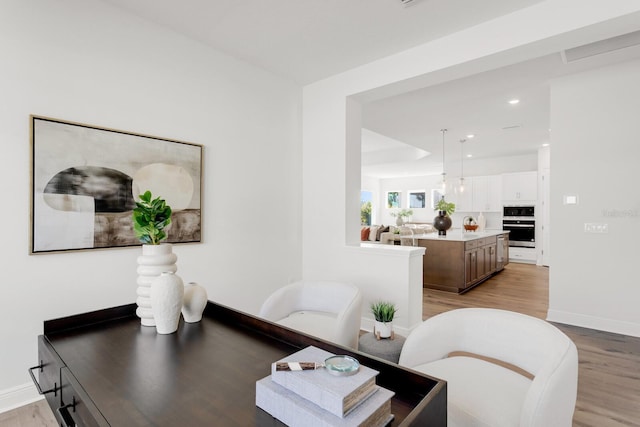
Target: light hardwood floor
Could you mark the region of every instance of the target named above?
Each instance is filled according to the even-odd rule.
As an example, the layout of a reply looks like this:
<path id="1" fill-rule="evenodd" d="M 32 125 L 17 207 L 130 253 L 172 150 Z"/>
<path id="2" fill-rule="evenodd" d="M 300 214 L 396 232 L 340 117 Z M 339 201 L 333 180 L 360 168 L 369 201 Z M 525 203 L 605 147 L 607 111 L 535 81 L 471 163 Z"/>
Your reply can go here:
<path id="1" fill-rule="evenodd" d="M 577 427 L 599 427 L 640 426 L 640 338 L 636 338 L 564 325 L 557 324 L 577 345 L 579 356 L 579 374 L 578 395 L 573 425 Z M 548 268 L 531 265 L 511 263 L 499 274 L 463 295 L 425 289 L 423 300 L 423 317 L 427 318 L 448 310 L 465 307 L 490 307 L 512 310 L 545 319 L 548 306 Z M 0 427 L 28 427 L 57 426 L 52 414 L 44 400 L 0 415 Z"/>
<path id="2" fill-rule="evenodd" d="M 45 400 L 43 399 L 34 403 L 6 412 L 0 414 L 0 426 L 5 427 L 53 427 L 58 426 L 51 410 Z"/>

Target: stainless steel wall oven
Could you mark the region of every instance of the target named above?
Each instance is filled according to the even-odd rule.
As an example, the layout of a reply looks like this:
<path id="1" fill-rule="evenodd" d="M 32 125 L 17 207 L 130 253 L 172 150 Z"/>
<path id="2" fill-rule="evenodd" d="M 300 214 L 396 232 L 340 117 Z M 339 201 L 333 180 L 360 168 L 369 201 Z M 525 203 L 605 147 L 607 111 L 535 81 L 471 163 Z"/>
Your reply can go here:
<path id="1" fill-rule="evenodd" d="M 535 248 L 535 207 L 530 205 L 523 206 L 509 205 L 503 207 L 503 230 L 509 231 L 509 246 L 514 247 L 524 247 Z"/>

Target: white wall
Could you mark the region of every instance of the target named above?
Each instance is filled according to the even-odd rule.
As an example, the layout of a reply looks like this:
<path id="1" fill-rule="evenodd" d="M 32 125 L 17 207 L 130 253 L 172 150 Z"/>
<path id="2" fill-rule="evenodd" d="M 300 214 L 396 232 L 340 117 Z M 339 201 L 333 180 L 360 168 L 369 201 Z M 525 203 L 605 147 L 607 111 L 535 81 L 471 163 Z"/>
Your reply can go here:
<path id="1" fill-rule="evenodd" d="M 550 296 L 549 319 L 631 335 L 640 336 L 640 287 L 638 282 L 637 265 L 639 251 L 637 241 L 640 237 L 640 196 L 636 176 L 640 154 L 640 61 L 637 60 L 560 79 L 552 83 L 551 100 L 551 123 L 552 127 L 551 166 L 553 177 L 551 184 L 551 248 L 553 267 L 550 271 Z M 584 223 L 608 223 L 608 234 L 589 234 L 584 232 Z M 578 195 L 579 205 L 563 205 L 563 195 Z"/>
<path id="2" fill-rule="evenodd" d="M 396 219 L 389 214 L 399 209 L 387 209 L 387 192 L 394 191 L 401 192 L 401 208 L 409 209 L 409 192 L 414 191 L 424 191 L 426 197 L 425 208 L 411 208 L 413 214 L 410 220 L 414 222 L 431 222 L 436 215 L 434 211 L 431 207 L 431 190 L 441 188 L 441 175 L 433 175 L 429 176 L 396 178 L 380 179 L 380 195 L 376 205 L 380 220 L 377 224 L 390 225 L 396 225 Z"/>
<path id="3" fill-rule="evenodd" d="M 303 90 L 303 276 L 313 278 L 320 276 L 336 279 L 354 279 L 365 291 L 365 299 L 370 289 L 381 289 L 390 277 L 407 282 L 400 284 L 405 289 L 420 283 L 419 272 L 405 276 L 406 265 L 396 260 L 369 259 L 365 248 L 350 249 L 359 244 L 360 144 L 360 103 L 473 74 L 482 71 L 523 61 L 612 35 L 617 35 L 621 25 L 629 29 L 638 29 L 640 3 L 629 0 L 619 0 L 605 3 L 595 0 L 548 0 L 514 13 L 365 65 L 327 79 L 305 86 Z M 393 297 L 393 285 L 387 284 L 387 295 Z M 409 299 L 409 306 L 422 303 Z M 599 303 L 597 295 L 593 301 L 594 306 Z M 562 169 L 565 165 L 560 163 L 557 168 Z"/>
<path id="4" fill-rule="evenodd" d="M 27 367 L 37 364 L 36 336 L 41 333 L 44 320 L 136 301 L 136 260 L 141 248 L 118 249 L 28 256 L 30 167 L 29 114 L 34 114 L 191 142 L 204 145 L 203 244 L 175 245 L 174 250 L 178 257 L 178 273 L 186 281 L 197 281 L 207 288 L 210 298 L 253 313 L 271 291 L 301 276 L 300 195 L 300 119 L 301 89 L 286 81 L 163 29 L 134 18 L 96 0 L 3 0 L 0 18 L 0 43 L 3 61 L 0 70 L 0 138 L 4 150 L 0 160 L 0 184 L 4 202 L 0 215 L 3 226 L 2 265 L 3 282 L 0 287 L 0 411 L 11 405 L 10 396 L 20 397 L 28 382 Z"/>

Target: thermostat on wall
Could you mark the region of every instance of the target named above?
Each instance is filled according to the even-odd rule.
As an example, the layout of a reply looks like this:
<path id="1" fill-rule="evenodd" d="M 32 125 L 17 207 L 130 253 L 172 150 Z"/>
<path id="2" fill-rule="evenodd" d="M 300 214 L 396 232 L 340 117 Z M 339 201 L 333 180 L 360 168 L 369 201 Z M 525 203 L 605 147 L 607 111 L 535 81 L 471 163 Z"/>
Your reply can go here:
<path id="1" fill-rule="evenodd" d="M 576 195 L 564 195 L 563 198 L 563 203 L 566 205 L 577 205 L 578 203 L 578 196 Z"/>

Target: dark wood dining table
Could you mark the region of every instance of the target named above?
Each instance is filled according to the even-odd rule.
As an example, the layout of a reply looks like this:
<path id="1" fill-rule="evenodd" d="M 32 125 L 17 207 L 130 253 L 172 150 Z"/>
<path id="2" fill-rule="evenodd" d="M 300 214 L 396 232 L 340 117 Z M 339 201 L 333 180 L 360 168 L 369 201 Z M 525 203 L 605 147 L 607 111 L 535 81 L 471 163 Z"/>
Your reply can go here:
<path id="1" fill-rule="evenodd" d="M 135 314 L 136 304 L 131 304 L 45 321 L 43 335 L 38 336 L 38 364 L 29 369 L 36 386 L 45 396 L 61 426 L 279 426 L 283 424 L 255 405 L 255 382 L 271 374 L 271 363 L 308 346 L 313 345 L 335 354 L 346 354 L 357 358 L 361 364 L 379 371 L 376 383 L 395 392 L 391 402 L 392 426 L 446 426 L 446 383 L 381 359 L 298 332 L 216 303 L 209 300 L 202 321 L 195 323 L 180 322 L 177 333 L 165 335 L 158 334 L 154 328 L 142 326 Z"/>

